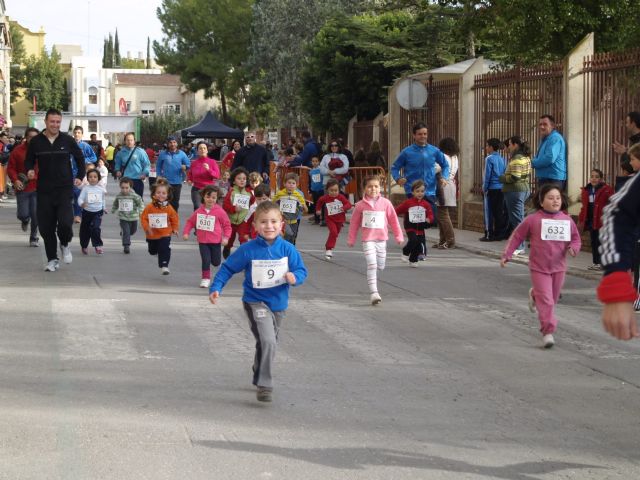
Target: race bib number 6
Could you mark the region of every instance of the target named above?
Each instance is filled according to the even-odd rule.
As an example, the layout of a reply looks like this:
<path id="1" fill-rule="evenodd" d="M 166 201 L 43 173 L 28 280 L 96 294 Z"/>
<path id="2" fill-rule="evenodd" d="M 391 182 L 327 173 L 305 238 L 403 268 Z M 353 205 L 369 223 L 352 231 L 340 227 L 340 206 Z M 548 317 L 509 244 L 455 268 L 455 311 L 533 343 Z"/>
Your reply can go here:
<path id="1" fill-rule="evenodd" d="M 569 220 L 562 220 L 542 219 L 541 232 L 541 239 L 547 241 L 571 241 L 571 229 Z"/>
<path id="2" fill-rule="evenodd" d="M 214 230 L 216 217 L 214 216 L 203 214 L 197 214 L 196 229 L 206 231 L 213 232 Z"/>
<path id="3" fill-rule="evenodd" d="M 362 219 L 362 227 L 374 229 L 380 229 L 384 228 L 385 224 L 385 212 L 381 211 L 364 211 Z"/>
<path id="4" fill-rule="evenodd" d="M 150 228 L 166 228 L 168 225 L 168 219 L 166 213 L 161 213 L 159 214 L 149 214 L 148 216 L 149 224 Z"/>
<path id="5" fill-rule="evenodd" d="M 274 287 L 286 283 L 285 275 L 288 271 L 288 257 L 284 257 L 276 260 L 252 260 L 251 274 L 253 287 L 260 289 Z"/>

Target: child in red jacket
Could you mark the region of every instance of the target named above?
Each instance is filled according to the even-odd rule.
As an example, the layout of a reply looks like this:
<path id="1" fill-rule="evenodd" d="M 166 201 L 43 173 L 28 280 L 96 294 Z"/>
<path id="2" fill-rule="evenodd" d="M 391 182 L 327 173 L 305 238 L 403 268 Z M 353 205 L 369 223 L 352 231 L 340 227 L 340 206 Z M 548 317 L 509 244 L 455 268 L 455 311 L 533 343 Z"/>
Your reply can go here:
<path id="1" fill-rule="evenodd" d="M 578 226 L 581 231 L 587 230 L 590 232 L 592 256 L 593 264 L 587 268 L 593 270 L 602 270 L 601 261 L 599 250 L 600 245 L 599 236 L 599 231 L 602 226 L 602 213 L 609 200 L 614 193 L 613 189 L 603 181 L 603 172 L 598 169 L 593 169 L 590 174 L 590 181 L 586 186 L 582 188 L 581 197 L 582 207 L 578 219 Z"/>
<path id="2" fill-rule="evenodd" d="M 327 193 L 319 198 L 316 203 L 316 218 L 320 218 L 323 208 L 326 208 L 325 219 L 329 232 L 325 246 L 326 250 L 325 255 L 326 260 L 331 260 L 333 255 L 332 251 L 335 247 L 338 236 L 346 220 L 346 212 L 352 208 L 352 206 L 347 198 L 339 192 L 339 181 L 336 179 L 329 179 L 326 184 L 325 189 Z"/>
<path id="3" fill-rule="evenodd" d="M 429 203 L 424 199 L 425 193 L 425 183 L 421 180 L 417 180 L 412 183 L 412 198 L 407 199 L 400 205 L 396 207 L 396 212 L 398 216 L 404 216 L 404 227 L 407 234 L 408 240 L 407 244 L 403 247 L 402 256 L 402 260 L 409 263 L 409 267 L 418 267 L 418 257 L 423 254 L 426 256 L 425 230 L 433 222 L 434 218 L 433 211 Z"/>

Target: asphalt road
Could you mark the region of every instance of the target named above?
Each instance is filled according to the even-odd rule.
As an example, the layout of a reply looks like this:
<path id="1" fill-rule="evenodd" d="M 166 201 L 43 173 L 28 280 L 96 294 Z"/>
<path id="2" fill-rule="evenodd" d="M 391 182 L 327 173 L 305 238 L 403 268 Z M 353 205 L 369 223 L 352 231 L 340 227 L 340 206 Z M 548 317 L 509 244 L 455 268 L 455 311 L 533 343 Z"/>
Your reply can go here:
<path id="1" fill-rule="evenodd" d="M 122 254 L 116 218 L 109 214 L 104 220 L 105 256 L 81 256 L 76 236 L 73 242 L 74 262 L 53 273 L 44 272 L 43 248 L 31 248 L 15 217 L 14 205 L 0 206 L 0 255 L 3 277 L 0 283 L 0 478 L 5 479 L 520 479 L 631 479 L 640 477 L 640 343 L 615 341 L 602 332 L 593 281 L 568 276 L 558 313 L 560 320 L 555 349 L 543 351 L 536 317 L 527 310 L 528 270 L 519 264 L 501 270 L 496 260 L 459 250 L 433 251 L 417 270 L 401 264 L 398 247 L 390 243 L 387 269 L 381 274 L 382 305 L 370 307 L 361 251 L 347 248 L 343 235 L 331 263 L 324 260 L 325 229 L 303 223 L 298 244 L 310 274 L 305 285 L 292 290 L 291 305 L 281 333 L 272 405 L 257 402 L 251 380 L 253 341 L 241 304 L 241 278 L 237 277 L 228 285 L 218 306 L 211 306 L 199 284 L 199 257 L 195 241 L 174 240 L 170 276 L 161 276 L 155 258 L 148 256 L 143 236 L 136 234 L 131 256 Z M 191 209 L 187 188 L 180 207 L 183 218 Z"/>

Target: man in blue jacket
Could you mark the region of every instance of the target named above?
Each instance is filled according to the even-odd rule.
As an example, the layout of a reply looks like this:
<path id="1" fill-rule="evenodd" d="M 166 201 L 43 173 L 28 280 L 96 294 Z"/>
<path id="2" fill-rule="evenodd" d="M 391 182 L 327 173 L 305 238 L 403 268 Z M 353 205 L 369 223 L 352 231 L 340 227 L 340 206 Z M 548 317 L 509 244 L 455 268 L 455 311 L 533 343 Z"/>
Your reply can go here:
<path id="1" fill-rule="evenodd" d="M 400 186 L 404 186 L 407 197 L 411 198 L 411 185 L 416 180 L 423 180 L 426 186 L 425 199 L 430 203 L 435 215 L 436 209 L 435 203 L 436 187 L 436 180 L 435 163 L 439 164 L 441 168 L 441 178 L 440 182 L 442 186 L 446 185 L 450 167 L 442 152 L 436 147 L 427 143 L 428 131 L 426 124 L 421 122 L 414 125 L 413 130 L 414 143 L 401 151 L 391 168 L 391 174 L 393 178 Z"/>
<path id="2" fill-rule="evenodd" d="M 320 156 L 320 151 L 316 143 L 313 139 L 309 131 L 303 131 L 301 135 L 303 140 L 304 146 L 303 150 L 290 162 L 289 166 L 293 167 L 296 166 L 303 166 L 311 168 L 311 161 L 312 157 L 316 156 Z"/>
<path id="3" fill-rule="evenodd" d="M 189 159 L 185 152 L 178 148 L 178 144 L 175 137 L 169 137 L 167 140 L 167 149 L 160 152 L 157 162 L 156 171 L 158 175 L 167 179 L 172 189 L 172 198 L 170 202 L 176 212 L 178 211 L 182 184 L 186 176 L 186 172 L 190 165 Z"/>
<path id="4" fill-rule="evenodd" d="M 566 143 L 561 134 L 557 131 L 554 117 L 550 115 L 546 114 L 540 117 L 538 126 L 541 139 L 536 156 L 532 162 L 532 166 L 535 170 L 538 186 L 548 183 L 552 183 L 564 190 L 566 189 L 567 169 Z"/>
<path id="5" fill-rule="evenodd" d="M 507 229 L 508 225 L 503 192 L 501 183 L 499 177 L 504 174 L 506 167 L 505 159 L 499 153 L 503 144 L 498 138 L 492 138 L 486 141 L 485 152 L 487 153 L 484 176 L 483 187 L 483 192 L 487 199 L 490 213 L 487 228 L 486 236 L 481 238 L 480 241 L 498 241 L 506 239 L 508 235 Z"/>

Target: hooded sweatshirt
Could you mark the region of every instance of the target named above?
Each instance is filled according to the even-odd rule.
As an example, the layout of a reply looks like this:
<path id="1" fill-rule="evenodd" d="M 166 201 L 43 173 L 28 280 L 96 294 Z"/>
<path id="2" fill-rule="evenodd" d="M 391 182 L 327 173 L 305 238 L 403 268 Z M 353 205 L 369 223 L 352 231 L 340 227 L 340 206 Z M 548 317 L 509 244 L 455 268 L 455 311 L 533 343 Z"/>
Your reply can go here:
<path id="1" fill-rule="evenodd" d="M 226 213 L 220 205 L 214 204 L 211 209 L 207 209 L 203 203 L 186 221 L 183 231 L 183 235 L 187 235 L 195 228 L 198 242 L 204 244 L 217 244 L 221 243 L 222 239 L 228 239 L 231 234 L 231 223 Z"/>
<path id="2" fill-rule="evenodd" d="M 386 241 L 388 238 L 388 229 L 390 225 L 397 243 L 401 243 L 404 239 L 398 218 L 393 206 L 389 200 L 381 196 L 374 199 L 370 197 L 366 196 L 356 204 L 351 219 L 348 237 L 348 244 L 353 245 L 357 238 L 358 230 L 361 229 L 362 242 L 371 241 Z"/>

